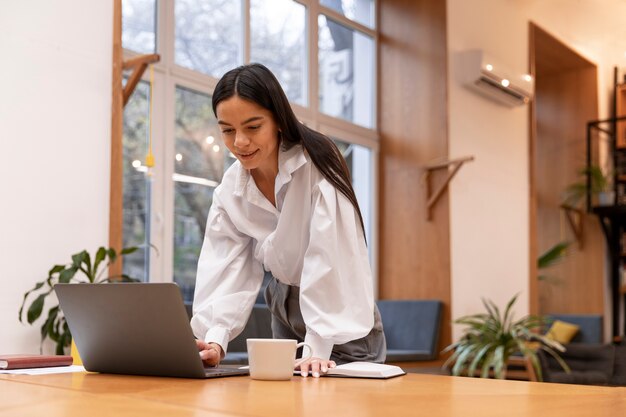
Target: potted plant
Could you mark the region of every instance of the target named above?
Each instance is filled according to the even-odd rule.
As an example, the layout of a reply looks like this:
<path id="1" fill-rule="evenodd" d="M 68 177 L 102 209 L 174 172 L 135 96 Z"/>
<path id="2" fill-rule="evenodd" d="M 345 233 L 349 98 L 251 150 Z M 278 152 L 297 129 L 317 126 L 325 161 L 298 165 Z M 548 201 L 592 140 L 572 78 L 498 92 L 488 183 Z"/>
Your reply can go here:
<path id="1" fill-rule="evenodd" d="M 131 247 L 122 249 L 119 254 L 112 248 L 99 247 L 93 259 L 88 252 L 84 250 L 71 256 L 71 263 L 64 265 L 55 265 L 49 270 L 47 279 L 37 283 L 34 287 L 24 294 L 23 301 L 18 314 L 21 323 L 24 318 L 24 310 L 26 306 L 25 317 L 28 324 L 32 325 L 42 314 L 46 298 L 53 293 L 54 284 L 71 282 L 82 283 L 130 282 L 139 281 L 124 274 L 118 276 L 102 277 L 108 267 L 120 257 L 134 252 L 139 248 Z M 40 329 L 41 335 L 40 352 L 42 349 L 44 340 L 48 337 L 56 343 L 56 355 L 64 355 L 64 349 L 71 344 L 71 333 L 58 303 L 49 308 L 47 317 Z M 32 300 L 26 308 L 28 299 Z"/>
<path id="2" fill-rule="evenodd" d="M 511 310 L 517 298 L 517 294 L 508 302 L 503 315 L 492 301 L 482 299 L 487 312 L 485 313 L 470 315 L 459 318 L 454 323 L 468 326 L 460 340 L 446 347 L 443 352 L 453 352 L 444 364 L 446 368 L 452 364 L 451 374 L 458 376 L 464 374 L 473 377 L 478 369 L 482 378 L 489 378 L 491 370 L 496 379 L 505 379 L 508 360 L 511 355 L 518 352 L 522 354 L 532 365 L 540 382 L 542 380 L 541 369 L 536 349 L 542 349 L 554 357 L 565 370 L 570 370 L 557 352 L 566 350 L 561 344 L 536 332 L 544 325 L 545 320 L 539 316 L 528 315 L 514 322 Z M 532 341 L 539 342 L 533 345 Z"/>
<path id="3" fill-rule="evenodd" d="M 614 205 L 615 195 L 611 185 L 610 174 L 605 174 L 601 168 L 597 165 L 593 165 L 579 170 L 579 175 L 585 177 L 580 181 L 569 185 L 566 190 L 563 204 L 570 207 L 575 208 L 583 201 L 587 194 L 587 177 L 590 178 L 591 187 L 590 191 L 592 195 L 597 195 L 599 205 Z"/>

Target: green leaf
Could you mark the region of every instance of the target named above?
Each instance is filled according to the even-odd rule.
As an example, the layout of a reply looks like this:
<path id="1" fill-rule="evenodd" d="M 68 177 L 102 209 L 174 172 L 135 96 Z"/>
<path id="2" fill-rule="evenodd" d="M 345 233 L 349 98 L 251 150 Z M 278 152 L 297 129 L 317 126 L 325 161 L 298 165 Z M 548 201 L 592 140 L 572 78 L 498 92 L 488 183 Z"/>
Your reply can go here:
<path id="1" fill-rule="evenodd" d="M 63 332 L 61 338 L 62 347 L 64 348 L 69 347 L 71 343 L 72 337 L 69 327 L 67 323 L 64 318 L 62 328 L 63 328 Z M 62 352 L 64 351 L 63 349 Z"/>
<path id="2" fill-rule="evenodd" d="M 56 273 L 57 273 L 65 269 L 65 265 L 57 265 L 53 266 L 48 273 L 48 275 L 49 277 Z"/>
<path id="3" fill-rule="evenodd" d="M 609 177 L 612 175 L 609 171 L 606 175 L 598 165 L 592 165 L 589 167 L 585 167 L 579 170 L 579 175 L 584 177 L 579 182 L 571 184 L 566 188 L 564 204 L 574 208 L 587 196 L 587 180 L 589 177 L 591 188 L 591 194 L 597 194 L 604 191 L 610 191 L 610 184 Z"/>
<path id="4" fill-rule="evenodd" d="M 82 264 L 85 259 L 86 255 L 87 257 L 88 255 L 85 249 L 82 251 L 76 254 L 72 255 L 73 266 L 77 268 Z"/>
<path id="5" fill-rule="evenodd" d="M 452 349 L 450 348 L 454 348 L 452 355 L 446 360 L 442 366 L 442 369 L 447 369 L 450 364 L 454 363 L 461 352 L 462 351 L 457 348 L 459 347 L 459 343 L 455 343 L 455 344 L 448 346 L 444 351 L 444 352 L 450 350 Z"/>
<path id="6" fill-rule="evenodd" d="M 500 322 L 500 315 L 499 310 L 498 310 L 496 305 L 492 301 L 483 299 L 483 301 L 482 299 L 483 304 L 487 310 L 490 317 L 490 319 L 492 319 L 494 323 L 496 323 Z"/>
<path id="7" fill-rule="evenodd" d="M 18 318 L 21 323 L 22 321 L 23 311 L 25 304 L 28 295 L 35 291 L 40 289 L 44 285 L 46 281 L 42 281 L 42 282 L 37 283 L 34 288 L 33 288 L 24 294 L 22 303 L 18 313 Z"/>
<path id="8" fill-rule="evenodd" d="M 527 361 L 529 360 L 535 371 L 538 381 L 543 381 L 542 371 L 537 354 L 533 349 L 527 347 L 524 343 L 519 343 L 519 350 Z"/>
<path id="9" fill-rule="evenodd" d="M 89 282 L 93 282 L 93 276 L 91 268 L 92 268 L 91 263 L 91 258 L 89 253 L 85 251 L 84 250 L 84 255 L 83 260 L 84 266 L 85 267 L 81 266 L 81 271 L 88 277 L 89 281 Z"/>
<path id="10" fill-rule="evenodd" d="M 489 375 L 489 370 L 491 369 L 494 353 L 494 351 L 489 351 L 484 360 L 481 372 L 481 378 L 487 378 Z"/>
<path id="11" fill-rule="evenodd" d="M 493 347 L 492 343 L 488 343 L 482 347 L 474 357 L 469 367 L 468 371 L 468 375 L 470 376 L 474 376 L 477 367 L 480 362 L 484 357 L 487 352 Z"/>
<path id="12" fill-rule="evenodd" d="M 107 253 L 105 247 L 99 247 L 96 253 L 96 255 L 94 259 L 94 262 L 92 274 L 95 277 L 97 274 L 99 265 L 105 258 Z"/>
<path id="13" fill-rule="evenodd" d="M 566 254 L 571 242 L 564 241 L 556 244 L 539 257 L 537 263 L 537 268 L 540 269 L 546 268 L 555 264 L 563 258 Z"/>
<path id="14" fill-rule="evenodd" d="M 54 342 L 58 342 L 60 339 L 60 335 L 61 337 L 59 330 L 60 324 L 63 319 L 62 317 L 57 315 L 53 324 L 51 327 L 49 334 L 50 339 L 54 341 Z"/>
<path id="15" fill-rule="evenodd" d="M 40 317 L 44 305 L 45 299 L 51 292 L 47 292 L 39 295 L 33 302 L 29 308 L 27 312 L 27 323 L 31 324 Z"/>
<path id="16" fill-rule="evenodd" d="M 74 266 L 72 266 L 60 272 L 59 279 L 59 283 L 69 283 L 69 282 L 75 275 L 78 269 L 78 267 Z"/>
<path id="17" fill-rule="evenodd" d="M 116 258 L 117 258 L 117 254 L 115 250 L 116 249 L 110 248 L 107 250 L 107 254 L 109 258 L 109 262 L 110 264 L 114 262 L 115 262 Z"/>
<path id="18" fill-rule="evenodd" d="M 131 247 L 123 248 L 121 252 L 120 251 L 120 255 L 125 255 L 133 253 L 138 250 L 138 247 L 133 247 L 135 246 Z"/>
<path id="19" fill-rule="evenodd" d="M 42 326 L 41 329 L 41 333 L 42 339 L 48 334 L 59 312 L 59 307 L 58 305 L 49 309 L 47 318 L 45 322 Z"/>
<path id="20" fill-rule="evenodd" d="M 604 191 L 608 188 L 608 180 L 600 167 L 596 165 L 593 165 L 583 171 L 591 177 L 591 188 L 593 193 L 596 193 Z"/>
<path id="21" fill-rule="evenodd" d="M 48 312 L 47 318 L 45 322 L 40 329 L 41 335 L 40 351 L 42 350 L 44 341 L 46 337 L 50 334 L 53 328 L 54 321 L 55 321 L 59 312 L 59 307 L 58 305 L 51 308 Z"/>
<path id="22" fill-rule="evenodd" d="M 120 274 L 122 275 L 116 275 L 108 277 L 105 278 L 98 282 L 99 283 L 103 283 L 122 282 L 141 282 L 141 280 L 134 278 L 131 277 L 125 274 Z"/>
<path id="23" fill-rule="evenodd" d="M 510 312 L 513 305 L 516 301 L 518 296 L 519 296 L 519 292 L 510 300 L 506 306 L 503 321 L 503 327 L 507 328 L 506 327 L 510 317 Z"/>
<path id="24" fill-rule="evenodd" d="M 555 358 L 559 364 L 566 373 L 570 373 L 571 371 L 569 367 L 566 362 L 562 359 L 560 355 L 551 348 L 547 346 L 541 346 L 540 348 L 548 353 Z"/>
<path id="25" fill-rule="evenodd" d="M 496 347 L 494 351 L 493 360 L 493 365 L 495 377 L 498 379 L 504 379 L 504 371 L 506 368 L 506 360 L 507 358 L 505 352 L 505 346 L 501 345 Z"/>
<path id="26" fill-rule="evenodd" d="M 458 357 L 454 366 L 453 365 L 452 374 L 455 375 L 461 375 L 462 371 L 467 369 L 466 363 L 474 352 L 474 346 L 465 346 L 462 350 Z"/>
<path id="27" fill-rule="evenodd" d="M 140 282 L 140 280 L 135 278 L 133 278 L 125 274 L 121 274 L 122 282 Z"/>

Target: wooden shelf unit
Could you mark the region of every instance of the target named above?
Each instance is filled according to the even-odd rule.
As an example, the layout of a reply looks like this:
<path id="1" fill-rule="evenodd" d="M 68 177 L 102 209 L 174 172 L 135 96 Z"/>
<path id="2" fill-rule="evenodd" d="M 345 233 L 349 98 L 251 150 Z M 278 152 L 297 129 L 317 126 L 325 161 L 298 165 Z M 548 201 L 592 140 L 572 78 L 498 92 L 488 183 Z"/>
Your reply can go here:
<path id="1" fill-rule="evenodd" d="M 621 336 L 626 334 L 626 316 L 624 319 L 623 326 L 620 331 L 620 305 L 622 301 L 626 302 L 626 285 L 622 282 L 621 271 L 621 267 L 624 258 L 623 255 L 626 250 L 626 205 L 615 205 L 613 206 L 599 206 L 593 207 L 592 212 L 598 216 L 607 244 L 609 265 L 609 285 L 611 297 L 612 311 L 612 333 L 614 337 Z"/>

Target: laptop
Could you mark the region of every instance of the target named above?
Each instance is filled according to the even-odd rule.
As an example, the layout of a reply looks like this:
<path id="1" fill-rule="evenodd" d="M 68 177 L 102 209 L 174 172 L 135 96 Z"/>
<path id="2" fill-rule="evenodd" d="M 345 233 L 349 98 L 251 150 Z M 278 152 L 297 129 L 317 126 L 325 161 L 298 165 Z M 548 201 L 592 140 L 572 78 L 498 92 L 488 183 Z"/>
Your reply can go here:
<path id="1" fill-rule="evenodd" d="M 109 284 L 56 284 L 54 288 L 86 371 L 106 373 L 195 378 L 222 377 L 249 374 L 247 369 L 220 367 L 205 368 L 200 358 L 179 287 L 173 283 L 113 283 Z"/>

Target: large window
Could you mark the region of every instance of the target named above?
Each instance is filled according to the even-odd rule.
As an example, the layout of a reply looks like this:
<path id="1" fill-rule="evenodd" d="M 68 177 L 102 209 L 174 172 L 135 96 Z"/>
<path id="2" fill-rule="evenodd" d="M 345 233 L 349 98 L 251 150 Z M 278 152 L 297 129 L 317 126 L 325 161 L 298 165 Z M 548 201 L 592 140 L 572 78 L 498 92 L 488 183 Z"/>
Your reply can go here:
<path id="1" fill-rule="evenodd" d="M 370 28 L 374 28 L 375 16 L 375 4 L 374 0 L 321 0 L 321 5 L 328 7 L 352 20 L 365 25 Z"/>
<path id="2" fill-rule="evenodd" d="M 124 207 L 123 216 L 123 243 L 124 247 L 138 246 L 139 250 L 127 256 L 124 263 L 124 274 L 147 282 L 149 273 L 149 261 L 150 253 L 145 249 L 149 246 L 150 238 L 150 228 L 147 221 L 149 217 L 151 204 L 150 197 L 151 184 L 150 177 L 146 175 L 147 171 L 144 162 L 148 148 L 149 134 L 149 85 L 145 82 L 141 82 L 137 86 L 133 95 L 124 109 L 123 128 L 123 203 Z"/>
<path id="3" fill-rule="evenodd" d="M 319 27 L 319 87 L 320 107 L 321 111 L 332 116 L 338 117 L 369 128 L 374 127 L 374 42 L 372 38 L 360 32 L 343 25 L 321 14 L 318 19 Z"/>
<path id="4" fill-rule="evenodd" d="M 375 65 L 376 36 L 374 0 L 123 0 L 123 43 L 126 58 L 139 54 L 158 52 L 162 59 L 154 67 L 154 81 L 151 98 L 148 71 L 135 91 L 124 111 L 124 245 L 140 245 L 143 249 L 125 261 L 125 272 L 133 276 L 153 281 L 178 282 L 187 302 L 193 298 L 196 269 L 214 189 L 220 182 L 225 171 L 235 160 L 222 144 L 211 106 L 211 95 L 216 82 L 226 71 L 244 63 L 260 62 L 269 67 L 279 79 L 299 118 L 310 127 L 328 134 L 335 140 L 347 160 L 366 225 L 369 248 L 374 247 L 374 170 L 378 139 L 375 129 L 376 102 Z M 145 165 L 145 156 L 151 138 L 157 165 L 150 170 Z M 151 100 L 153 111 L 151 136 L 149 110 Z"/>
<path id="5" fill-rule="evenodd" d="M 306 9 L 303 5 L 290 0 L 251 0 L 250 19 L 250 36 L 250 62 L 263 62 L 276 75 L 284 89 L 290 101 L 303 105 L 307 105 L 307 64 L 308 60 L 306 42 Z"/>
<path id="6" fill-rule="evenodd" d="M 123 22 L 122 41 L 124 47 L 135 52 L 148 54 L 156 52 L 156 32 L 155 28 L 156 20 L 156 0 L 124 0 L 122 3 Z"/>
<path id="7" fill-rule="evenodd" d="M 240 0 L 175 0 L 175 64 L 215 77 L 219 77 L 227 71 L 243 62 L 242 33 L 242 9 Z"/>
<path id="8" fill-rule="evenodd" d="M 174 281 L 180 285 L 187 298 L 192 296 L 195 282 L 196 266 L 202 243 L 209 208 L 212 202 L 213 191 L 221 180 L 226 164 L 227 152 L 219 138 L 219 130 L 211 108 L 211 98 L 207 95 L 176 86 L 175 116 L 174 195 Z"/>

